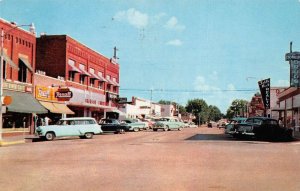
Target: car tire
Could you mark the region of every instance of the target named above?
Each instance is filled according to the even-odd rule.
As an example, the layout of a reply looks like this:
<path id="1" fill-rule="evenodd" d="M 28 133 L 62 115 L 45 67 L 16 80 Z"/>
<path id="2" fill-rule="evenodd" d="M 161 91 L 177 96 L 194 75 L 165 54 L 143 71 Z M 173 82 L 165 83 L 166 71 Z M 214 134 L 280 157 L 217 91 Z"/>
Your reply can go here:
<path id="1" fill-rule="evenodd" d="M 140 130 L 138 129 L 140 128 L 137 127 L 133 128 L 134 133 L 135 132 L 138 132 Z"/>
<path id="2" fill-rule="evenodd" d="M 165 128 L 164 126 L 164 131 L 169 131 L 169 127 L 167 125 Z"/>
<path id="3" fill-rule="evenodd" d="M 52 141 L 55 137 L 55 134 L 52 132 L 47 132 L 45 135 L 45 139 L 48 141 Z"/>
<path id="4" fill-rule="evenodd" d="M 93 137 L 93 133 L 87 132 L 89 133 L 85 133 L 84 137 L 87 139 L 92 139 Z"/>
<path id="5" fill-rule="evenodd" d="M 178 131 L 181 131 L 182 129 L 182 127 L 180 127 L 179 126 Z"/>

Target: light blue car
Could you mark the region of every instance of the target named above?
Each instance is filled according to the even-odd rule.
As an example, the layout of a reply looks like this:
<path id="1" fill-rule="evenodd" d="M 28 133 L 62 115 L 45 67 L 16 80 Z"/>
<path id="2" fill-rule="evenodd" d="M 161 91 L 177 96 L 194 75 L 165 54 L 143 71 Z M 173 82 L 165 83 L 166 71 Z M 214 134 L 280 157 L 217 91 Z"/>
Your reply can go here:
<path id="1" fill-rule="evenodd" d="M 36 128 L 35 134 L 40 137 L 44 138 L 49 141 L 53 140 L 56 137 L 74 136 L 78 136 L 81 138 L 85 138 L 89 139 L 93 138 L 94 133 L 95 134 L 100 134 L 103 132 L 100 125 L 99 126 L 94 118 L 86 117 L 78 117 L 74 118 L 66 118 L 60 119 L 56 125 L 40 126 Z"/>
<path id="2" fill-rule="evenodd" d="M 166 117 L 158 119 L 156 123 L 152 126 L 153 131 L 158 131 L 156 130 L 161 129 L 165 131 L 169 131 L 173 129 L 177 129 L 177 130 L 181 131 L 184 126 L 185 126 L 184 123 L 179 120 L 179 119 L 171 117 Z"/>

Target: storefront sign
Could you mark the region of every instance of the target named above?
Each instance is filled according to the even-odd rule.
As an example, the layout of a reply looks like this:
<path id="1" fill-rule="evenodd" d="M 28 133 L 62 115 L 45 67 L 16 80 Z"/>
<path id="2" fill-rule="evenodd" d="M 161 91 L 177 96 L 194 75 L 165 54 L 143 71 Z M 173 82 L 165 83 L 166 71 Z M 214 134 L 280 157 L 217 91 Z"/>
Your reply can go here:
<path id="1" fill-rule="evenodd" d="M 60 101 L 69 101 L 73 96 L 72 90 L 71 92 L 69 89 L 70 88 L 59 88 L 55 93 L 55 98 L 56 98 Z"/>
<path id="2" fill-rule="evenodd" d="M 285 56 L 286 61 L 296 60 L 300 60 L 300 52 L 290 52 L 292 53 L 287 53 Z"/>
<path id="3" fill-rule="evenodd" d="M 118 99 L 118 95 L 116 94 L 111 93 L 107 92 L 107 98 L 108 102 L 110 100 L 116 101 Z"/>
<path id="4" fill-rule="evenodd" d="M 36 98 L 42 100 L 48 100 L 48 101 L 52 100 L 51 95 L 51 88 L 46 87 L 42 86 L 36 86 Z"/>
<path id="5" fill-rule="evenodd" d="M 3 82 L 3 89 L 18 91 L 23 92 L 32 92 L 32 87 L 27 85 L 19 84 L 12 82 L 5 81 L 7 82 Z"/>
<path id="6" fill-rule="evenodd" d="M 70 87 L 70 91 L 71 91 L 73 95 L 71 99 L 69 101 L 70 104 L 77 105 L 86 105 L 101 106 L 105 105 L 105 95 L 103 94 L 93 92 L 85 90 L 78 89 L 76 88 Z"/>
<path id="7" fill-rule="evenodd" d="M 290 63 L 291 63 L 290 66 L 290 86 L 293 87 L 300 87 L 300 60 L 291 60 Z"/>
<path id="8" fill-rule="evenodd" d="M 127 98 L 125 97 L 119 97 L 118 99 L 118 103 L 121 104 L 123 103 L 127 103 Z"/>
<path id="9" fill-rule="evenodd" d="M 270 78 L 264 80 L 262 80 L 258 82 L 258 83 L 262 97 L 265 109 L 270 109 Z"/>

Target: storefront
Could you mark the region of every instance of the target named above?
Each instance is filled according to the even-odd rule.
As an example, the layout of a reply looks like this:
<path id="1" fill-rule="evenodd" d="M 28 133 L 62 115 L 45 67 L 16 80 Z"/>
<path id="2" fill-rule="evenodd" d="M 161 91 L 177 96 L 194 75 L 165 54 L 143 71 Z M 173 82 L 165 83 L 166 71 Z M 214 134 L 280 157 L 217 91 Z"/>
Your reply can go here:
<path id="1" fill-rule="evenodd" d="M 5 111 L 3 114 L 3 125 L 4 133 L 6 132 L 8 133 L 21 131 L 33 133 L 34 130 L 33 117 L 36 114 L 42 114 L 47 113 L 47 110 L 36 100 L 32 94 L 32 86 L 30 85 L 28 86 L 23 84 L 19 84 L 8 82 L 4 82 L 3 87 L 4 88 L 3 93 L 4 96 L 10 96 L 12 99 L 12 103 L 6 106 Z"/>
<path id="2" fill-rule="evenodd" d="M 66 105 L 65 101 L 60 101 L 60 97 L 57 96 L 62 94 L 61 92 L 60 94 L 61 88 L 57 87 L 36 86 L 35 93 L 37 101 L 38 99 L 40 103 L 40 104 L 44 106 L 48 111 L 46 114 L 39 115 L 38 117 L 43 118 L 47 117 L 50 118 L 52 124 L 56 123 L 61 118 L 69 116 L 73 116 L 75 113 Z M 64 98 L 68 98 L 65 100 L 69 100 L 72 95 L 72 92 L 69 96 L 67 92 L 64 97 Z M 68 89 L 65 90 L 68 91 Z"/>
<path id="3" fill-rule="evenodd" d="M 111 107 L 105 105 L 105 95 L 100 93 L 93 92 L 88 90 L 84 90 L 71 87 L 70 86 L 70 91 L 72 91 L 73 95 L 73 96 L 67 103 L 69 108 L 75 113 L 74 116 L 79 117 L 93 117 L 97 120 L 101 120 L 100 119 L 105 117 L 105 110 Z"/>

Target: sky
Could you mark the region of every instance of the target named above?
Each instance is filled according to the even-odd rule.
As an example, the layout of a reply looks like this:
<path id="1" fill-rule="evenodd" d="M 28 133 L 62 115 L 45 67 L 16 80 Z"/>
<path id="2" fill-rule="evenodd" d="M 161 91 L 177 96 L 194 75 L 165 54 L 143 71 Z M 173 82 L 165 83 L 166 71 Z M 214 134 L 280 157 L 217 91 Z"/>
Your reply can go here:
<path id="1" fill-rule="evenodd" d="M 270 78 L 272 87 L 280 87 L 289 86 L 289 64 L 285 60 L 285 55 L 289 50 L 289 43 L 293 40 L 293 51 L 300 51 L 300 0 L 75 0 L 0 0 L 0 17 L 8 21 L 14 21 L 19 24 L 34 23 L 38 37 L 42 32 L 49 35 L 66 34 L 107 57 L 113 57 L 113 47 L 117 46 L 120 69 L 120 97 L 128 97 L 129 101 L 133 95 L 156 102 L 162 99 L 174 101 L 185 106 L 188 100 L 198 98 L 203 99 L 210 105 L 216 105 L 224 114 L 234 99 L 242 99 L 249 100 L 258 90 L 257 81 Z"/>

